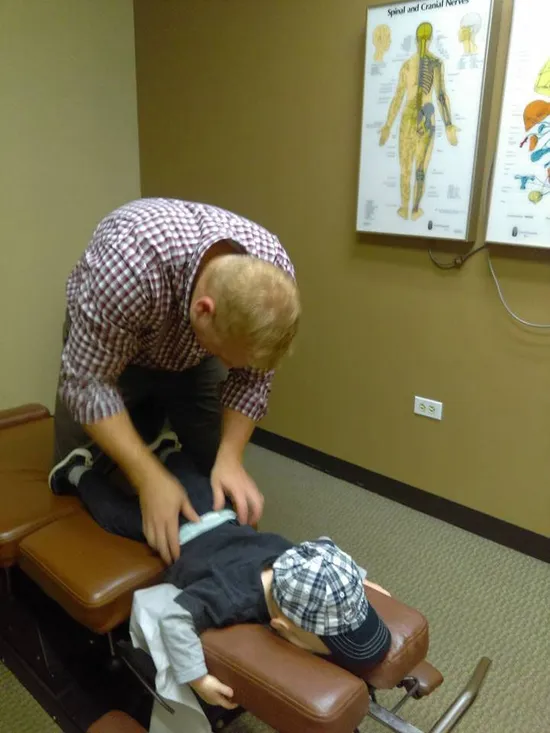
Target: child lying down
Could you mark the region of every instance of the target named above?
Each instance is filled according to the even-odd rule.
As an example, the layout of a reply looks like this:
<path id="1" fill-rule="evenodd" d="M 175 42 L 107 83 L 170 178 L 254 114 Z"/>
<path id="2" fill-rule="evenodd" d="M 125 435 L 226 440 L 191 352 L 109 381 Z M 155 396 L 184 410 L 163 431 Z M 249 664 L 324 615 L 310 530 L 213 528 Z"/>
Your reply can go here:
<path id="1" fill-rule="evenodd" d="M 179 537 L 182 548 L 179 559 L 167 569 L 162 584 L 135 592 L 130 623 L 132 643 L 152 655 L 157 671 L 157 690 L 160 695 L 171 687 L 187 685 L 207 703 L 230 709 L 236 707 L 232 689 L 208 673 L 200 638 L 203 631 L 242 623 L 265 624 L 294 645 L 320 655 L 353 672 L 380 662 L 388 652 L 391 640 L 389 630 L 366 599 L 364 584 L 390 595 L 379 586 L 366 580 L 366 572 L 327 537 L 295 544 L 277 534 L 263 532 L 239 523 L 228 501 L 224 510 L 214 512 L 212 491 L 209 479 L 199 473 L 184 452 L 169 452 L 161 456 L 170 471 L 180 480 L 201 520 L 191 524 L 182 517 Z M 128 497 L 89 467 L 78 473 L 77 490 L 89 512 L 106 530 L 144 541 L 138 498 Z"/>

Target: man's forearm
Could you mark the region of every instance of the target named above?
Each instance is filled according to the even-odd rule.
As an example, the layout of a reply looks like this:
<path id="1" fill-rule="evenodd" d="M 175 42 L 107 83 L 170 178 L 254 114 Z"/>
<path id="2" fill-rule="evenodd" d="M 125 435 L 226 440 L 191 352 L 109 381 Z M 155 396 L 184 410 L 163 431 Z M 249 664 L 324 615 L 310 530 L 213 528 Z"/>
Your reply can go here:
<path id="1" fill-rule="evenodd" d="M 123 412 L 84 427 L 92 439 L 119 467 L 126 475 L 132 484 L 139 492 L 142 486 L 149 482 L 150 478 L 163 469 L 162 465 L 144 442 L 136 430 L 127 411 Z"/>
<path id="2" fill-rule="evenodd" d="M 244 414 L 225 407 L 223 417 L 223 424 L 222 435 L 218 455 L 224 457 L 232 458 L 241 461 L 243 456 L 244 451 L 250 439 L 255 428 L 256 423 Z"/>

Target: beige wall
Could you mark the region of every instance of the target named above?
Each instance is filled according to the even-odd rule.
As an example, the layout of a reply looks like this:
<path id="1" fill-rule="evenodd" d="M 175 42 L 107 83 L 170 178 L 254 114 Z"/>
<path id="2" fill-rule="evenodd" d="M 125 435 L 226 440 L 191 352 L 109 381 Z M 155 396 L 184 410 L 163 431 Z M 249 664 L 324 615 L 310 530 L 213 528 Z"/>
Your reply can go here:
<path id="1" fill-rule="evenodd" d="M 526 332 L 510 319 L 497 300 L 484 253 L 473 258 L 461 272 L 441 273 L 430 264 L 425 245 L 357 237 L 354 230 L 364 43 L 365 0 L 211 0 L 163 1 L 135 0 L 142 187 L 144 195 L 170 195 L 215 203 L 243 213 L 277 232 L 297 263 L 306 311 L 298 350 L 277 380 L 266 428 L 305 444 L 540 533 L 550 534 L 550 336 Z M 532 258 L 509 256 L 495 260 L 508 300 L 528 318 L 550 321 L 549 263 Z M 485 189 L 498 119 L 499 87 L 502 83 L 504 52 L 510 17 L 510 0 L 497 0 L 498 11 L 504 10 L 485 164 Z M 443 400 L 446 410 L 441 424 L 412 416 L 413 394 Z"/>
<path id="2" fill-rule="evenodd" d="M 65 283 L 68 272 L 85 247 L 96 221 L 116 205 L 140 195 L 132 0 L 3 0 L 0 5 L 0 156 L 2 171 L 0 186 L 0 408 L 38 399 L 53 407 L 63 313 Z"/>

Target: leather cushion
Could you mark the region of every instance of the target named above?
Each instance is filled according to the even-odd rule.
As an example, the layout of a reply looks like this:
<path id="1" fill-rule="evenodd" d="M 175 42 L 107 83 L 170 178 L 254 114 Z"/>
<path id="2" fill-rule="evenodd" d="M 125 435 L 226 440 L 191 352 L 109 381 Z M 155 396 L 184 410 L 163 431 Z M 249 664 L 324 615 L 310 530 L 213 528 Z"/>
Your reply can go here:
<path id="1" fill-rule="evenodd" d="M 116 710 L 108 713 L 92 724 L 87 733 L 147 733 L 145 729 L 137 722 L 125 713 L 121 711 Z"/>
<path id="2" fill-rule="evenodd" d="M 46 418 L 50 416 L 48 408 L 43 405 L 36 403 L 29 403 L 13 408 L 0 410 L 0 430 L 11 427 Z"/>
<path id="3" fill-rule="evenodd" d="M 128 618 L 131 612 L 132 594 L 136 589 L 157 583 L 164 569 L 162 561 L 144 544 L 125 539 L 106 532 L 82 509 L 75 514 L 61 519 L 42 528 L 24 539 L 19 546 L 19 565 L 47 594 L 53 598 L 75 619 L 97 633 L 106 633 Z"/>
<path id="4" fill-rule="evenodd" d="M 26 536 L 45 525 L 78 510 L 79 502 L 71 497 L 55 497 L 47 487 L 47 477 L 50 469 L 53 449 L 53 419 L 49 417 L 46 409 L 34 405 L 30 411 L 25 412 L 25 408 L 0 412 L 0 567 L 8 567 L 15 564 L 18 544 Z"/>
<path id="5" fill-rule="evenodd" d="M 208 630 L 202 636 L 208 670 L 234 689 L 235 697 L 239 704 L 281 733 L 350 733 L 357 727 L 368 712 L 369 698 L 367 687 L 361 679 L 327 661 L 291 645 L 268 629 L 257 625 L 239 625 L 221 630 Z"/>
<path id="6" fill-rule="evenodd" d="M 419 685 L 418 689 L 415 694 L 415 698 L 421 698 L 430 694 L 442 684 L 444 680 L 441 672 L 434 667 L 425 659 L 409 673 L 409 679 L 405 685 L 408 691 L 413 686 L 409 680 L 415 680 Z"/>

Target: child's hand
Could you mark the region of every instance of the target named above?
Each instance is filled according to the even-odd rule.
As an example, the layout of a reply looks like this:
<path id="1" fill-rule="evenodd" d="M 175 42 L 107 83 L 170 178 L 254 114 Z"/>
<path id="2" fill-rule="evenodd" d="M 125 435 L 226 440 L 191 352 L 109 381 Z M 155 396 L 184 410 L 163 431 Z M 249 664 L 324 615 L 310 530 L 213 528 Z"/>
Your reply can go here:
<path id="1" fill-rule="evenodd" d="M 232 689 L 223 683 L 213 675 L 208 674 L 190 683 L 190 687 L 208 704 L 216 706 L 220 706 L 226 709 L 231 710 L 237 707 L 236 703 L 231 702 L 234 693 Z"/>
<path id="2" fill-rule="evenodd" d="M 387 596 L 391 597 L 391 595 L 388 591 L 377 584 L 364 580 L 363 582 L 365 587 L 369 587 Z"/>

